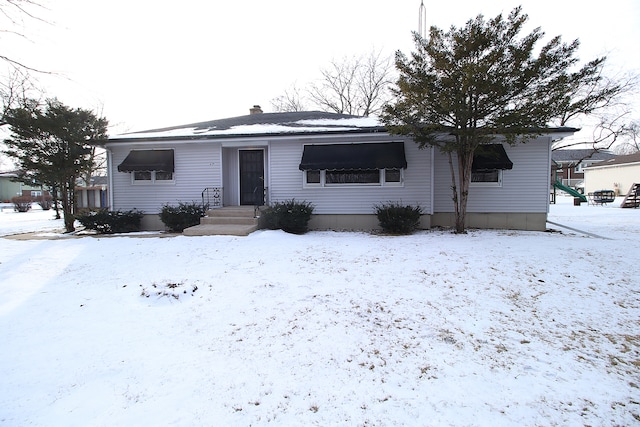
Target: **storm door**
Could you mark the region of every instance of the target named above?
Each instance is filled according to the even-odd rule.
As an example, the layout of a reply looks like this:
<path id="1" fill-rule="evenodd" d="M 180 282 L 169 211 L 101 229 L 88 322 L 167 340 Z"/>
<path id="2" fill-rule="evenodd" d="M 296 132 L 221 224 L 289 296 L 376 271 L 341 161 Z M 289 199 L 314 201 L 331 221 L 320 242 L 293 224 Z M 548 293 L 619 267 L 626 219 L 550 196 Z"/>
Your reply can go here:
<path id="1" fill-rule="evenodd" d="M 240 205 L 264 205 L 264 150 L 240 150 L 239 153 L 240 192 Z"/>

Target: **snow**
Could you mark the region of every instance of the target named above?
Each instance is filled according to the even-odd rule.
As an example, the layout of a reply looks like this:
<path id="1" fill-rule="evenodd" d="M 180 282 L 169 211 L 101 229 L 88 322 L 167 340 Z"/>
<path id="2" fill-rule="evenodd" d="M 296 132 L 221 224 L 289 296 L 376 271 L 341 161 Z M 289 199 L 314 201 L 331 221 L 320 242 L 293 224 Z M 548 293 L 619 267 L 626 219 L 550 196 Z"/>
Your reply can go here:
<path id="1" fill-rule="evenodd" d="M 51 212 L 0 213 L 0 234 L 38 230 L 41 240 L 0 239 L 0 426 L 214 425 L 345 425 L 390 426 L 637 425 L 640 421 L 640 291 L 637 267 L 640 250 L 640 209 L 619 209 L 617 204 L 605 206 L 573 206 L 571 197 L 559 197 L 559 204 L 551 206 L 549 220 L 607 238 L 600 238 L 553 226 L 555 233 L 473 229 L 464 236 L 436 229 L 402 237 L 350 232 L 313 232 L 300 236 L 277 231 L 257 231 L 246 237 L 163 237 L 159 235 L 100 237 L 61 237 Z"/>
<path id="2" fill-rule="evenodd" d="M 359 117 L 357 118 L 334 119 L 299 120 L 288 124 L 263 123 L 259 124 L 233 126 L 227 129 L 187 127 L 183 128 L 153 131 L 147 131 L 124 134 L 110 137 L 110 140 L 137 138 L 178 137 L 200 136 L 247 135 L 256 135 L 298 133 L 302 132 L 306 133 L 323 132 L 342 132 L 362 128 L 382 126 L 379 120 L 374 117 Z"/>

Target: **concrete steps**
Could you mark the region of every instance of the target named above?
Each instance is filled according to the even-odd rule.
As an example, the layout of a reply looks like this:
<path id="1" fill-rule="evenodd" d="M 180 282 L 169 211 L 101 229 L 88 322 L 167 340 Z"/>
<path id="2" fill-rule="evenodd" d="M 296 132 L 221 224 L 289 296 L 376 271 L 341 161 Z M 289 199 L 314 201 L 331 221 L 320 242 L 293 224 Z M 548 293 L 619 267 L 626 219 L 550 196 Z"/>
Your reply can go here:
<path id="1" fill-rule="evenodd" d="M 195 226 L 188 228 L 183 231 L 183 235 L 192 236 L 223 235 L 245 236 L 258 229 L 259 221 L 254 216 L 255 211 L 253 206 L 233 206 L 209 210 L 205 217 L 201 218 L 200 225 Z"/>

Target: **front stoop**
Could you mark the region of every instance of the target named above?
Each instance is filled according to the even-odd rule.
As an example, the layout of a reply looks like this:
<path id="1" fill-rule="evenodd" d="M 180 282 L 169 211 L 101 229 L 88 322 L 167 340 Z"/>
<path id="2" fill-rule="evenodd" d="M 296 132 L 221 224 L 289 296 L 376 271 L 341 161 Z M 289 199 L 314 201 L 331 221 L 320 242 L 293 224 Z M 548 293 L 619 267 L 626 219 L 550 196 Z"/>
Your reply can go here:
<path id="1" fill-rule="evenodd" d="M 208 210 L 205 217 L 201 218 L 200 225 L 195 226 L 188 228 L 183 231 L 183 235 L 192 236 L 225 235 L 240 236 L 245 236 L 258 229 L 258 218 L 255 218 L 255 208 L 252 206 L 233 206 Z"/>

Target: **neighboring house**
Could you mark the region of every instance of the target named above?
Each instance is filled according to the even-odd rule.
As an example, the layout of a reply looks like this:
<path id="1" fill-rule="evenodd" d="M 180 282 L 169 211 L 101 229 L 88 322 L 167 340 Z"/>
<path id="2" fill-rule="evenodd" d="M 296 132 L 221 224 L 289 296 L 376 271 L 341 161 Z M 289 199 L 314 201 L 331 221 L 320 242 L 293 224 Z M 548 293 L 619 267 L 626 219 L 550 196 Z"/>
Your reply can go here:
<path id="1" fill-rule="evenodd" d="M 588 167 L 612 158 L 616 155 L 606 150 L 595 151 L 592 149 L 560 149 L 552 151 L 552 182 L 559 179 L 563 185 L 574 188 L 578 187 L 583 188 L 584 182 L 584 169 Z"/>
<path id="2" fill-rule="evenodd" d="M 310 202 L 315 206 L 310 229 L 371 229 L 379 227 L 373 206 L 388 202 L 422 206 L 422 227 L 453 226 L 454 217 L 449 159 L 434 148 L 420 149 L 412 138 L 390 135 L 377 119 L 321 112 L 264 113 L 255 107 L 251 115 L 114 136 L 106 142 L 111 208 L 115 210 L 138 209 L 144 211 L 143 225 L 144 229 L 163 229 L 158 214 L 164 204 L 198 201 L 204 196 L 212 207 L 265 204 L 292 199 Z M 469 227 L 545 230 L 549 201 L 551 143 L 573 133 L 575 129 L 551 129 L 536 139 L 510 146 L 497 140 L 475 159 L 473 180 L 470 191 L 467 218 Z"/>
<path id="3" fill-rule="evenodd" d="M 640 152 L 633 154 L 616 156 L 608 160 L 604 161 L 585 169 L 585 192 L 592 192 L 602 190 L 614 190 L 617 195 L 626 196 L 634 183 L 640 184 Z"/>
<path id="4" fill-rule="evenodd" d="M 93 176 L 89 185 L 77 185 L 75 189 L 76 199 L 76 207 L 82 209 L 105 208 L 109 207 L 108 200 L 108 176 Z"/>
<path id="5" fill-rule="evenodd" d="M 19 171 L 10 171 L 6 172 L 0 172 L 0 202 L 10 202 L 13 197 L 20 196 L 31 196 L 36 197 L 42 195 L 42 190 L 40 186 L 30 186 L 20 182 L 12 181 L 18 177 Z"/>

